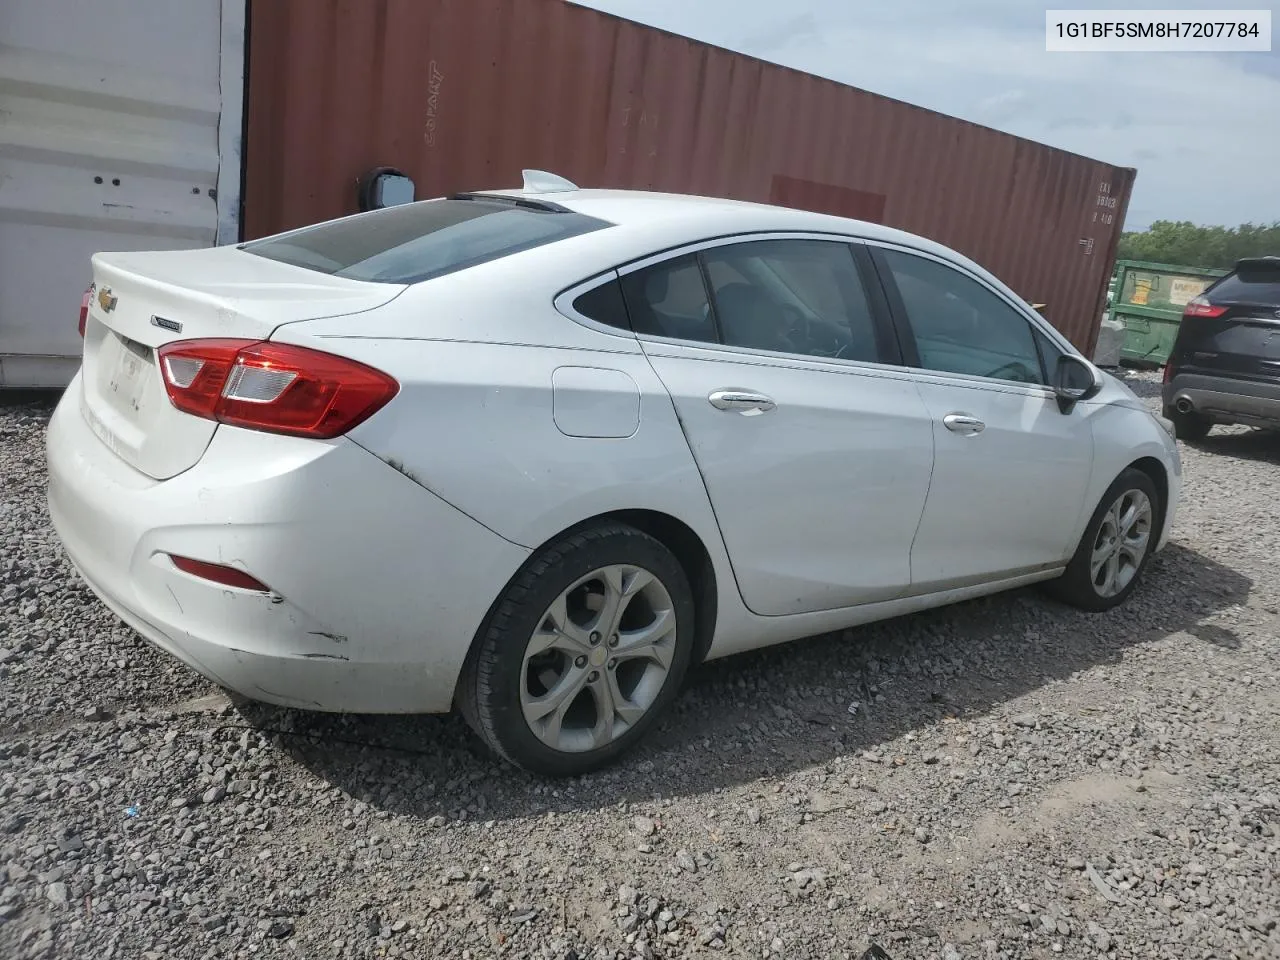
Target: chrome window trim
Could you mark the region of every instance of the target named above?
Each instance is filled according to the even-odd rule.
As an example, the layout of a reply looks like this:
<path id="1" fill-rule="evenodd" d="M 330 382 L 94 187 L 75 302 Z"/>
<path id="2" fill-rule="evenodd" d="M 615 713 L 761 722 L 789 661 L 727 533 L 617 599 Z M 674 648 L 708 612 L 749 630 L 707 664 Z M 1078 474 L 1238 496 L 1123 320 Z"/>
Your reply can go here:
<path id="1" fill-rule="evenodd" d="M 793 354 L 637 333 L 600 323 L 584 316 L 573 309 L 572 304 L 577 297 L 603 284 L 665 261 L 715 248 L 749 242 L 780 240 L 815 240 L 889 249 L 930 259 L 958 272 L 981 285 L 1039 330 L 1064 353 L 1080 356 L 1078 352 L 1056 329 L 1029 307 L 1014 302 L 1005 294 L 960 264 L 917 247 L 850 234 L 821 231 L 771 231 L 745 232 L 692 241 L 629 261 L 568 288 L 554 298 L 555 308 L 568 318 L 597 332 L 661 346 L 688 347 L 740 356 L 747 359 L 829 364 L 852 368 L 938 378 L 945 382 L 957 381 L 962 385 L 1050 398 L 1055 395 L 1049 385 L 1034 384 L 885 363 Z M 656 353 L 657 356 L 681 356 L 674 353 Z"/>

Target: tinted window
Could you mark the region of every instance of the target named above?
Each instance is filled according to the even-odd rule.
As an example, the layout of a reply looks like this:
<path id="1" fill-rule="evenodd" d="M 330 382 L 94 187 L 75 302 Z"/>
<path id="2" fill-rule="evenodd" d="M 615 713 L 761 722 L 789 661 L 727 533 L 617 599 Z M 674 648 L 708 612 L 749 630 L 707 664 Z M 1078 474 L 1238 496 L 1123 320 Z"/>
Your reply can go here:
<path id="1" fill-rule="evenodd" d="M 493 201 L 452 199 L 407 204 L 309 227 L 291 233 L 245 244 L 241 249 L 268 258 L 324 273 L 358 280 L 394 283 L 415 283 L 611 225 L 606 222 L 569 211 L 550 211 Z"/>
<path id="2" fill-rule="evenodd" d="M 1280 305 L 1280 262 L 1275 266 L 1257 266 L 1233 273 L 1221 279 L 1208 293 L 1209 299 L 1214 302 L 1240 302 L 1270 305 Z"/>
<path id="3" fill-rule="evenodd" d="M 635 333 L 714 343 L 716 334 L 700 269 L 694 255 L 686 255 L 626 275 L 621 281 L 627 309 Z"/>
<path id="4" fill-rule="evenodd" d="M 619 282 L 614 279 L 582 294 L 573 301 L 573 309 L 583 316 L 596 322 L 625 330 L 630 330 L 630 325 Z"/>
<path id="5" fill-rule="evenodd" d="M 883 252 L 902 300 L 916 341 L 922 368 L 1028 383 L 1045 383 L 1045 379 L 1030 322 L 1003 300 L 976 281 L 936 261 L 894 251 Z"/>
<path id="6" fill-rule="evenodd" d="M 722 339 L 726 345 L 817 357 L 873 361 L 880 360 L 872 314 L 850 249 L 844 243 L 814 240 L 755 241 L 713 248 L 703 253 Z"/>

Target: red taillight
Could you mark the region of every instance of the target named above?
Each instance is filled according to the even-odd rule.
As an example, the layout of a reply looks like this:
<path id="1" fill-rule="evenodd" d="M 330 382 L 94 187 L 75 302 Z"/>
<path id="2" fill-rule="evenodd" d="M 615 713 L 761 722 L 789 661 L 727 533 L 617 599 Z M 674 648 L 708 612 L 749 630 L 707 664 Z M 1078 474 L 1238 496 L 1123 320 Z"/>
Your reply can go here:
<path id="1" fill-rule="evenodd" d="M 1195 317 L 1214 318 L 1226 313 L 1227 307 L 1212 304 L 1205 297 L 1196 297 L 1189 301 L 1184 310 L 1183 318 Z"/>
<path id="2" fill-rule="evenodd" d="M 209 339 L 173 342 L 157 349 L 168 396 L 175 407 L 191 415 L 249 429 L 321 439 L 334 438 L 352 429 L 394 398 L 400 385 L 390 376 L 357 362 L 299 346 L 247 340 Z"/>
<path id="3" fill-rule="evenodd" d="M 1163 374 L 1163 383 L 1168 384 L 1173 377 L 1175 370 L 1172 362 L 1167 362 L 1164 367 Z"/>
<path id="4" fill-rule="evenodd" d="M 245 572 L 236 568 L 175 555 L 170 555 L 171 560 L 176 568 L 193 576 L 225 586 L 257 592 L 269 592 L 270 588 Z"/>
<path id="5" fill-rule="evenodd" d="M 95 285 L 91 284 L 82 297 L 82 302 L 80 307 L 78 327 L 79 334 L 82 338 L 85 336 L 87 320 L 91 298 L 95 290 Z"/>

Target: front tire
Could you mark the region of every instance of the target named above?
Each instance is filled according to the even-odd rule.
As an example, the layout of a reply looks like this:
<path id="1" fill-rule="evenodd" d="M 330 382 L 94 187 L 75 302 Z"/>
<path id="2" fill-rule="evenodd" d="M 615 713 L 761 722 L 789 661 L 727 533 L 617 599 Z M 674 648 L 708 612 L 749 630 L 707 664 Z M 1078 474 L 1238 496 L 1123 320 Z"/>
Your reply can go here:
<path id="1" fill-rule="evenodd" d="M 609 764 L 645 736 L 677 694 L 693 653 L 695 606 L 687 577 L 677 558 L 657 539 L 624 524 L 610 524 L 574 532 L 542 549 L 522 569 L 495 604 L 480 631 L 459 683 L 458 704 L 469 724 L 493 751 L 528 771 L 553 776 L 579 775 Z"/>
<path id="2" fill-rule="evenodd" d="M 1106 611 L 1124 602 L 1137 586 L 1159 537 L 1158 526 L 1162 512 L 1158 492 L 1148 474 L 1134 468 L 1128 468 L 1119 476 L 1102 497 L 1063 576 L 1048 585 L 1049 590 L 1062 601 L 1090 612 Z"/>

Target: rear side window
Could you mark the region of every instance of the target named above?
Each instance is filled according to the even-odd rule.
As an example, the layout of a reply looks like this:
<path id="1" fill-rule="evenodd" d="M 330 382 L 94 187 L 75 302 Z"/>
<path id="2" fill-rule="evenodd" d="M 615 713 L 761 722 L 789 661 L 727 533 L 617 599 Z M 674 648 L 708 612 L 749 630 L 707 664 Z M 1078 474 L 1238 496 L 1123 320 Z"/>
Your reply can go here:
<path id="1" fill-rule="evenodd" d="M 1280 305 L 1280 259 L 1274 265 L 1268 264 L 1245 266 L 1222 279 L 1207 292 L 1208 299 L 1215 302 L 1235 302 L 1258 303 L 1268 305 Z"/>
<path id="2" fill-rule="evenodd" d="M 619 281 L 612 280 L 580 295 L 572 302 L 573 309 L 583 316 L 598 323 L 629 331 L 630 324 Z"/>
<path id="3" fill-rule="evenodd" d="M 873 316 L 851 250 L 845 242 L 798 239 L 747 242 L 714 248 L 703 254 L 723 341 L 727 345 L 804 356 L 882 362 Z"/>
<path id="4" fill-rule="evenodd" d="M 479 199 L 450 199 L 402 205 L 326 223 L 242 245 L 241 249 L 259 256 L 324 273 L 357 280 L 402 284 L 416 283 L 610 226 L 608 222 L 560 208 L 543 208 Z"/>

